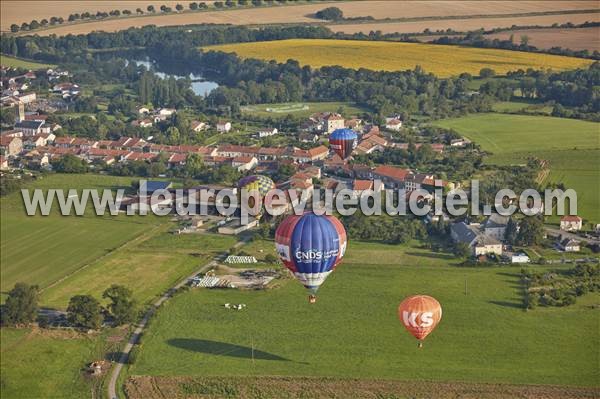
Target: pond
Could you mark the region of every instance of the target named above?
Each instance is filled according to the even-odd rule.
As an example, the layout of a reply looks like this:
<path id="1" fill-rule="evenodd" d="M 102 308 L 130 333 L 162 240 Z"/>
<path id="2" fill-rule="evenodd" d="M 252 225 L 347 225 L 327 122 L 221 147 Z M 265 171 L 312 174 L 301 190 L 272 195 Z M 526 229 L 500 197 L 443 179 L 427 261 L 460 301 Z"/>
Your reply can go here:
<path id="1" fill-rule="evenodd" d="M 154 74 L 162 79 L 172 77 L 176 79 L 189 78 L 191 81 L 191 90 L 197 95 L 202 96 L 206 96 L 215 88 L 219 87 L 218 83 L 204 79 L 201 75 L 191 73 L 186 76 L 183 75 L 169 74 L 160 71 L 157 63 L 149 59 L 143 60 L 130 60 L 138 66 L 143 66 Z"/>

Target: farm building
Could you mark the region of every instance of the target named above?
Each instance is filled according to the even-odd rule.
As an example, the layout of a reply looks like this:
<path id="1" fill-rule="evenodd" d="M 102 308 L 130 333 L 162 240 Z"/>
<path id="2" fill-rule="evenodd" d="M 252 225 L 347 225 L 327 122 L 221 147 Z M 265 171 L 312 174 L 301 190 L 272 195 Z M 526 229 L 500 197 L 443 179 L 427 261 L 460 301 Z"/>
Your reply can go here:
<path id="1" fill-rule="evenodd" d="M 251 220 L 246 224 L 242 224 L 240 218 L 235 218 L 218 228 L 218 233 L 228 235 L 237 235 L 241 233 L 259 225 L 258 219 Z"/>
<path id="2" fill-rule="evenodd" d="M 582 220 L 583 219 L 578 216 L 574 215 L 566 215 L 561 218 L 560 223 L 560 228 L 561 230 L 570 231 L 576 231 L 581 230 L 582 226 Z"/>
<path id="3" fill-rule="evenodd" d="M 580 250 L 580 245 L 579 241 L 569 238 L 564 238 L 558 242 L 558 246 L 562 251 L 567 252 L 579 252 Z"/>

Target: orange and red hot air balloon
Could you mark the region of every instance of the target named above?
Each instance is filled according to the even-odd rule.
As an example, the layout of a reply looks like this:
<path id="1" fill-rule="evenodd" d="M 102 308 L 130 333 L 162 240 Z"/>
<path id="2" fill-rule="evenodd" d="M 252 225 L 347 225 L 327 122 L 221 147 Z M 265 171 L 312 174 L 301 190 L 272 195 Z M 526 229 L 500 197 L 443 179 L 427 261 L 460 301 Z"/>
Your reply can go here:
<path id="1" fill-rule="evenodd" d="M 433 297 L 425 295 L 415 295 L 407 298 L 402 301 L 398 308 L 398 317 L 405 327 L 413 336 L 419 340 L 419 347 L 422 346 L 422 340 L 433 331 L 441 319 L 442 313 L 442 309 L 440 303 Z"/>

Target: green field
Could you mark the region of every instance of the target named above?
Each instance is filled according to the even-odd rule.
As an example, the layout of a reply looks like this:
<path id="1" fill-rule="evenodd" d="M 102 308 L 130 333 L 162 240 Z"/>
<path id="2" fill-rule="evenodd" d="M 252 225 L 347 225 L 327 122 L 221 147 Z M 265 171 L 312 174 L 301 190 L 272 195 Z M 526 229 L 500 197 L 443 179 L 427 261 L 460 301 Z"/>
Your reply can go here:
<path id="1" fill-rule="evenodd" d="M 588 295 L 570 308 L 540 309 L 526 313 L 521 307 L 519 268 L 459 268 L 450 255 L 432 252 L 412 246 L 390 246 L 372 243 L 351 242 L 345 261 L 320 290 L 318 303 L 313 306 L 307 305 L 305 289 L 290 279 L 280 288 L 264 292 L 198 289 L 181 295 L 165 304 L 145 334 L 137 362 L 129 369 L 130 375 L 181 376 L 325 376 L 346 378 L 483 382 L 593 386 L 598 382 L 598 313 L 588 307 L 599 299 L 597 294 Z M 418 293 L 426 293 L 439 298 L 445 313 L 438 328 L 426 341 L 423 349 L 419 350 L 414 339 L 405 331 L 396 316 L 396 307 L 404 297 Z M 224 309 L 223 303 L 247 303 L 247 309 L 241 312 Z"/>
<path id="2" fill-rule="evenodd" d="M 534 156 L 550 161 L 550 174 L 547 180 L 554 182 L 563 182 L 566 187 L 576 190 L 578 194 L 578 214 L 591 221 L 600 222 L 600 124 L 592 122 L 571 119 L 537 116 L 490 114 L 480 114 L 436 122 L 438 126 L 454 129 L 480 145 L 491 154 L 485 161 L 490 164 L 524 164 L 529 156 Z"/>
<path id="3" fill-rule="evenodd" d="M 55 68 L 57 65 L 36 62 L 22 59 L 18 58 L 1 55 L 0 58 L 0 65 L 7 67 L 28 69 L 29 70 L 35 70 L 47 68 Z"/>
<path id="4" fill-rule="evenodd" d="M 55 212 L 49 216 L 26 216 L 20 193 L 14 193 L 1 199 L 2 223 L 1 262 L 2 292 L 6 293 L 19 281 L 40 285 L 43 290 L 41 301 L 43 305 L 66 309 L 69 298 L 76 294 L 88 293 L 100 297 L 102 292 L 113 283 L 123 284 L 131 288 L 139 302 L 145 303 L 206 262 L 216 253 L 230 248 L 235 242 L 235 238 L 215 235 L 187 235 L 178 237 L 166 232 L 172 225 L 167 217 L 137 216 L 96 217 L 90 212 L 83 216 L 62 216 Z M 31 184 L 29 188 L 108 188 L 127 187 L 135 178 L 89 175 L 50 175 Z"/>
<path id="5" fill-rule="evenodd" d="M 106 337 L 110 331 L 101 334 L 88 336 L 67 331 L 49 331 L 24 329 L 2 328 L 1 333 L 1 380 L 2 398 L 78 398 L 91 397 L 93 385 L 85 381 L 81 369 L 89 362 L 103 358 L 106 347 Z"/>
<path id="6" fill-rule="evenodd" d="M 341 109 L 344 116 L 349 117 L 360 115 L 370 110 L 357 104 L 346 102 L 304 102 L 302 103 L 287 103 L 265 104 L 246 106 L 242 107 L 242 112 L 262 117 L 283 118 L 290 114 L 297 117 L 307 117 L 314 113 L 321 112 L 337 112 Z"/>

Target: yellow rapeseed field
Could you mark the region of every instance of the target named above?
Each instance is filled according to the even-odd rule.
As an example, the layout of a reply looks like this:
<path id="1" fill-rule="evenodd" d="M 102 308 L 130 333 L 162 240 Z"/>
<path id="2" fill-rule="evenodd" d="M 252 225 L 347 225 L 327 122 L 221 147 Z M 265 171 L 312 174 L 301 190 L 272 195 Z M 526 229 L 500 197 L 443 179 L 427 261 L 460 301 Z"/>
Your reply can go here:
<path id="1" fill-rule="evenodd" d="M 468 47 L 380 41 L 330 40 L 324 39 L 292 39 L 288 40 L 223 45 L 204 47 L 205 50 L 211 49 L 235 53 L 244 58 L 254 58 L 284 62 L 289 59 L 295 59 L 302 65 L 317 67 L 337 65 L 355 69 L 362 68 L 391 71 L 413 69 L 419 64 L 426 72 L 431 72 L 440 77 L 454 76 L 466 72 L 476 75 L 483 68 L 489 67 L 495 70 L 497 74 L 505 74 L 510 71 L 529 68 L 540 69 L 550 69 L 554 71 L 573 69 L 589 65 L 593 61 L 577 58 L 525 52 Z"/>

